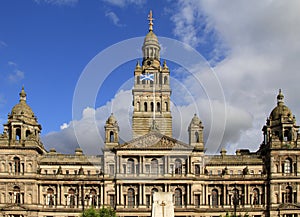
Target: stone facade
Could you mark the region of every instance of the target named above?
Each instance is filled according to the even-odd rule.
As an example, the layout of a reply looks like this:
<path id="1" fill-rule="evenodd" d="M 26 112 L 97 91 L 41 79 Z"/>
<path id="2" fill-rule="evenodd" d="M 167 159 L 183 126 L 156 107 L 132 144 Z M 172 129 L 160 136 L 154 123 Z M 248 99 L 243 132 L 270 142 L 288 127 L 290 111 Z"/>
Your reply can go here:
<path id="1" fill-rule="evenodd" d="M 204 154 L 203 125 L 198 116 L 194 114 L 188 128 L 189 138 L 188 144 L 172 138 L 172 118 L 170 108 L 170 99 L 171 91 L 169 81 L 170 72 L 165 61 L 161 66 L 159 54 L 160 46 L 152 28 L 152 16 L 150 16 L 150 27 L 143 46 L 144 59 L 141 65 L 137 63 L 134 71 L 135 81 L 133 92 L 133 140 L 123 143 L 119 142 L 119 128 L 117 120 L 112 113 L 105 125 L 105 142 L 102 156 L 85 156 L 79 148 L 72 154 L 57 153 L 54 149 L 46 150 L 40 140 L 41 125 L 38 124 L 37 119 L 26 101 L 26 94 L 23 87 L 20 96 L 20 101 L 12 110 L 4 127 L 4 132 L 0 136 L 0 212 L 2 216 L 12 217 L 27 216 L 79 216 L 82 211 L 92 206 L 98 208 L 105 206 L 110 206 L 116 209 L 118 216 L 151 216 L 152 195 L 156 192 L 171 192 L 175 216 L 190 216 L 197 217 L 226 215 L 226 212 L 252 216 L 300 216 L 300 148 L 298 127 L 290 109 L 284 105 L 283 95 L 280 91 L 277 97 L 278 104 L 271 113 L 263 129 L 264 140 L 256 152 L 245 150 L 237 150 L 235 155 L 228 155 L 223 148 L 220 154 L 212 156 Z"/>

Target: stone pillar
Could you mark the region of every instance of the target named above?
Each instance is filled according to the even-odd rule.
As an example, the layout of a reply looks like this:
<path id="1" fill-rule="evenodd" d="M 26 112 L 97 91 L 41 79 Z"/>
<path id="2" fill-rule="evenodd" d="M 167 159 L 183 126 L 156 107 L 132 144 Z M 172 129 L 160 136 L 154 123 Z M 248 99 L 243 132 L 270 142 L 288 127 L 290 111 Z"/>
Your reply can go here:
<path id="1" fill-rule="evenodd" d="M 105 185 L 103 185 L 103 196 L 104 196 L 103 200 L 103 204 L 106 204 L 107 206 L 108 202 L 108 196 L 106 190 Z"/>
<path id="2" fill-rule="evenodd" d="M 121 173 L 121 161 L 120 163 L 121 160 L 119 155 L 117 155 L 117 164 L 116 173 L 119 174 Z"/>
<path id="3" fill-rule="evenodd" d="M 143 204 L 142 200 L 143 202 L 143 197 L 142 184 L 139 184 L 139 205 L 142 205 Z"/>
<path id="4" fill-rule="evenodd" d="M 124 199 L 123 190 L 123 186 L 124 185 L 120 184 L 120 198 L 121 196 L 120 200 L 120 204 L 124 205 Z"/>
<path id="5" fill-rule="evenodd" d="M 120 198 L 120 193 L 119 195 L 120 191 L 119 188 L 120 190 L 120 185 L 118 184 L 116 184 L 116 205 L 119 205 L 120 200 L 119 196 Z"/>
<path id="6" fill-rule="evenodd" d="M 56 200 L 56 205 L 55 203 L 56 207 L 58 205 L 60 205 L 60 186 L 61 185 L 57 184 L 56 195 L 57 195 Z"/>
<path id="7" fill-rule="evenodd" d="M 187 189 L 186 187 L 187 191 L 186 189 L 187 193 L 186 191 L 187 197 L 186 205 L 190 205 L 190 184 L 187 184 Z"/>
<path id="8" fill-rule="evenodd" d="M 223 196 L 223 204 L 226 205 L 227 205 L 226 194 L 227 196 L 227 185 L 225 184 L 223 188 L 224 189 Z"/>

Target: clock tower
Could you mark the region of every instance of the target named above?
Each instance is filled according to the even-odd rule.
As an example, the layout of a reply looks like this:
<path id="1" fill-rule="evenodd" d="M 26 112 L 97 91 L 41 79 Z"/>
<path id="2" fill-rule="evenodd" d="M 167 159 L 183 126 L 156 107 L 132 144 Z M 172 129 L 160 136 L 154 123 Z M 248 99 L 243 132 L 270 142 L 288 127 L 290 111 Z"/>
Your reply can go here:
<path id="1" fill-rule="evenodd" d="M 170 72 L 165 60 L 161 66 L 160 55 L 160 46 L 157 37 L 153 31 L 153 21 L 152 12 L 151 10 L 148 16 L 149 24 L 149 31 L 144 40 L 142 48 L 143 54 L 142 66 L 138 61 L 134 71 L 134 87 L 132 91 L 133 95 L 133 104 L 134 108 L 133 115 L 133 139 L 146 134 L 152 130 L 156 130 L 165 135 L 172 137 L 172 118 L 170 108 L 170 98 L 171 94 L 170 81 Z"/>

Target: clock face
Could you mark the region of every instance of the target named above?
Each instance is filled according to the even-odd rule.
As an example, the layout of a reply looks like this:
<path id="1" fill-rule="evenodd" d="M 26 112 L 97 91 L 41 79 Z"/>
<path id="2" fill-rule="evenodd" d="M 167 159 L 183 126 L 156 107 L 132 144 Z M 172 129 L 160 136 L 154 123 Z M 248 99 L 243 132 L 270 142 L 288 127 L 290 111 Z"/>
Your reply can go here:
<path id="1" fill-rule="evenodd" d="M 149 60 L 147 62 L 148 67 L 149 66 L 150 66 L 152 62 Z"/>

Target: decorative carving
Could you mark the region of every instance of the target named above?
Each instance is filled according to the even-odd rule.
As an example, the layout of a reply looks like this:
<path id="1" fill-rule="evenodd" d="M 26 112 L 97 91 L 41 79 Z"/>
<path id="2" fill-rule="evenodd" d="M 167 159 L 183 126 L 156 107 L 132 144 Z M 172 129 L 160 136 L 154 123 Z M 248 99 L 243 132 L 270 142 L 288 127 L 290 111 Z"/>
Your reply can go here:
<path id="1" fill-rule="evenodd" d="M 124 145 L 124 147 L 129 148 L 173 148 L 188 148 L 188 145 L 177 142 L 177 141 L 167 137 L 157 134 L 153 133 L 155 134 L 149 134 L 143 137 L 136 140 L 134 140 Z"/>

